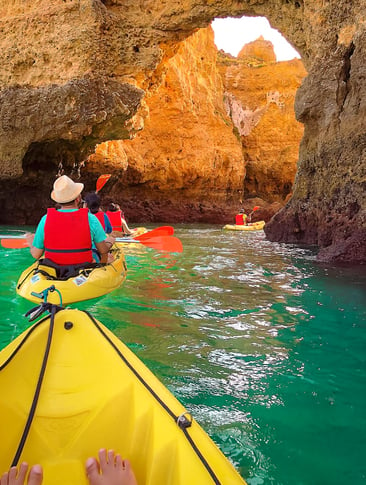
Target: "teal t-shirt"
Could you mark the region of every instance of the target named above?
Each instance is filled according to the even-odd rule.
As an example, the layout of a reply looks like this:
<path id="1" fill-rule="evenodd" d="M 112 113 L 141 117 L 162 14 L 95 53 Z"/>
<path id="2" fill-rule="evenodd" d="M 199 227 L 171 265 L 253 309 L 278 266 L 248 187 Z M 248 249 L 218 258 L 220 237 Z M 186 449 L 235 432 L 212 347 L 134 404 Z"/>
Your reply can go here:
<path id="1" fill-rule="evenodd" d="M 93 247 L 95 247 L 95 243 L 99 243 L 104 241 L 107 236 L 103 229 L 103 228 L 97 217 L 89 212 L 88 215 L 89 226 L 90 228 Z M 44 230 L 47 214 L 41 218 L 41 219 L 36 229 L 35 236 L 33 242 L 33 246 L 39 249 L 44 249 Z M 79 209 L 59 209 L 60 212 L 71 212 L 76 211 Z"/>

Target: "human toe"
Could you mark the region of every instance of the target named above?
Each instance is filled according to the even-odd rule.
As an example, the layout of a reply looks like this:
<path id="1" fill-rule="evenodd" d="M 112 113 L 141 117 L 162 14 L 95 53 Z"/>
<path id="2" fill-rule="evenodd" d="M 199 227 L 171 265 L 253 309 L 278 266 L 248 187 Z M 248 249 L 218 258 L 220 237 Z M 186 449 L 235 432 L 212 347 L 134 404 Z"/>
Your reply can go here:
<path id="1" fill-rule="evenodd" d="M 88 477 L 90 484 L 94 484 L 98 483 L 99 475 L 99 466 L 97 460 L 94 458 L 88 458 L 86 462 L 86 473 Z"/>
<path id="2" fill-rule="evenodd" d="M 32 467 L 29 474 L 28 481 L 28 485 L 39 485 L 42 483 L 43 479 L 43 470 L 41 466 L 42 465 L 36 465 L 32 466 Z"/>

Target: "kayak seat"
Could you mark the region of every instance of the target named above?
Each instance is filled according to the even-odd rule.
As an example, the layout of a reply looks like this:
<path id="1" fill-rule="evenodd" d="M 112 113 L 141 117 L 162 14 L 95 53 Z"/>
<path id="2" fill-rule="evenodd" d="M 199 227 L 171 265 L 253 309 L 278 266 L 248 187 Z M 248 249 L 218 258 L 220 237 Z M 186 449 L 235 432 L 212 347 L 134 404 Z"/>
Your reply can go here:
<path id="1" fill-rule="evenodd" d="M 89 273 L 96 268 L 104 266 L 104 264 L 100 263 L 84 263 L 72 265 L 58 265 L 49 259 L 45 258 L 40 260 L 39 261 L 37 267 L 34 272 L 35 274 L 40 273 L 52 280 L 65 280 L 82 274 L 87 277 Z"/>

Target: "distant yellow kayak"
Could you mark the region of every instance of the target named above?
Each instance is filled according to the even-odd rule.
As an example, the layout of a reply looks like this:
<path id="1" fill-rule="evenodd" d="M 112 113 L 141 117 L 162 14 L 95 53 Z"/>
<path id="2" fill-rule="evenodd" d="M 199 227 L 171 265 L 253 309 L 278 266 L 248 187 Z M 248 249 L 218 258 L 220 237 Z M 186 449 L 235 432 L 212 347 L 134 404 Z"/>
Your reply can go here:
<path id="1" fill-rule="evenodd" d="M 63 305 L 94 298 L 102 296 L 118 288 L 125 280 L 127 273 L 127 268 L 123 251 L 120 247 L 113 252 L 115 259 L 113 263 L 91 269 L 81 270 L 77 275 L 64 280 L 57 279 L 55 270 L 47 266 L 38 263 L 37 261 L 23 272 L 20 277 L 17 284 L 16 290 L 19 295 L 33 302 L 39 303 L 42 299 L 31 293 L 41 294 L 52 285 L 59 291 L 48 292 L 47 301 L 56 304 L 60 304 L 60 294 L 61 296 Z"/>
<path id="2" fill-rule="evenodd" d="M 225 230 L 242 231 L 252 231 L 261 230 L 263 229 L 265 225 L 265 221 L 260 221 L 252 223 L 251 223 L 244 225 L 226 225 L 222 228 Z"/>
<path id="3" fill-rule="evenodd" d="M 3 432 L 0 442 L 0 470 L 8 470 L 11 465 L 25 461 L 31 464 L 40 463 L 44 469 L 44 485 L 87 485 L 84 467 L 85 460 L 90 456 L 95 456 L 99 448 L 113 449 L 130 460 L 139 485 L 237 485 L 245 483 L 232 465 L 198 424 L 178 401 L 132 352 L 111 332 L 88 313 L 73 309 L 62 309 L 53 316 L 48 316 L 33 325 L 0 352 L 0 428 Z"/>

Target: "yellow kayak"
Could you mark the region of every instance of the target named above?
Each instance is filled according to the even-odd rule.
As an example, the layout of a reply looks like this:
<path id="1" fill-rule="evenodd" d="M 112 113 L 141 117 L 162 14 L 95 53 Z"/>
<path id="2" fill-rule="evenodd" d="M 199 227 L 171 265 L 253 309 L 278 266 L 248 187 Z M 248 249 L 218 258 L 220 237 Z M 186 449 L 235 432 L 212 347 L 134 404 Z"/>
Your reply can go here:
<path id="1" fill-rule="evenodd" d="M 252 223 L 251 223 L 244 225 L 226 225 L 222 228 L 225 230 L 244 231 L 252 231 L 261 230 L 263 229 L 265 225 L 265 221 L 260 221 Z"/>
<path id="2" fill-rule="evenodd" d="M 87 485 L 84 467 L 85 460 L 90 456 L 95 456 L 99 448 L 113 449 L 130 460 L 139 485 L 231 485 L 245 483 L 232 465 L 203 430 L 169 391 L 117 337 L 87 312 L 68 308 L 41 319 L 0 352 L 0 428 L 3 432 L 0 442 L 0 470 L 7 470 L 11 465 L 25 461 L 31 464 L 40 463 L 44 468 L 44 485 Z"/>
<path id="3" fill-rule="evenodd" d="M 132 237 L 136 237 L 146 233 L 148 230 L 144 227 L 138 227 L 134 229 L 132 229 Z"/>
<path id="4" fill-rule="evenodd" d="M 137 237 L 149 231 L 144 227 L 138 227 L 134 229 L 132 229 L 132 234 L 128 236 L 119 236 L 123 233 L 119 233 L 116 231 L 113 233 L 116 238 L 116 240 L 115 245 L 119 248 L 123 249 L 124 251 L 137 248 L 137 247 L 142 246 L 141 245 L 139 241 L 134 241 L 133 237 Z M 118 241 L 118 239 L 124 239 L 124 241 Z"/>
<path id="5" fill-rule="evenodd" d="M 65 280 L 56 279 L 56 271 L 52 268 L 41 264 L 37 261 L 23 272 L 20 277 L 17 284 L 16 290 L 19 295 L 33 302 L 38 303 L 43 299 L 32 294 L 36 293 L 40 295 L 53 284 L 56 291 L 50 292 L 49 291 L 47 301 L 52 303 L 65 305 L 102 296 L 118 288 L 125 280 L 127 273 L 127 267 L 125 261 L 123 250 L 118 248 L 113 251 L 115 259 L 113 263 L 89 269 L 80 270 L 78 274 Z M 62 298 L 62 302 L 60 302 L 60 294 Z"/>

